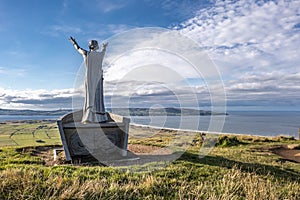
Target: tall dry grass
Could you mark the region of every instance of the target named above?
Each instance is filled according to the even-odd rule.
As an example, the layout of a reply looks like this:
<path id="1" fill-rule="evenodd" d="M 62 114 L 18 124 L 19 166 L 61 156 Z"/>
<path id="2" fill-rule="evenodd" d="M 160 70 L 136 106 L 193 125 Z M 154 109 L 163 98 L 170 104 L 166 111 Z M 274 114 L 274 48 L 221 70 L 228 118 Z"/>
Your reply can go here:
<path id="1" fill-rule="evenodd" d="M 298 182 L 288 181 L 283 182 L 269 175 L 261 177 L 255 173 L 242 172 L 239 168 L 234 168 L 223 172 L 218 175 L 204 178 L 191 177 L 190 178 L 180 178 L 180 173 L 170 178 L 170 174 L 150 173 L 144 174 L 124 173 L 113 171 L 107 174 L 109 176 L 88 177 L 83 178 L 80 174 L 70 173 L 53 173 L 47 168 L 12 168 L 6 169 L 0 172 L 0 199 L 210 199 L 214 200 L 218 199 L 222 200 L 243 199 L 299 199 L 300 193 L 300 185 Z M 193 173 L 187 169 L 183 169 L 188 173 Z"/>

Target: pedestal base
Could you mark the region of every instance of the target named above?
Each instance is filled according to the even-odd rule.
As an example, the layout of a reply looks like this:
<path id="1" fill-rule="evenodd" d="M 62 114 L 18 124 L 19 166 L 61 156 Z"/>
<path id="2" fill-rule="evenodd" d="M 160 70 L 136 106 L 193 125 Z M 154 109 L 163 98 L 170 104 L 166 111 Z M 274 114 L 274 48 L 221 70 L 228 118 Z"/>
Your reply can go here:
<path id="1" fill-rule="evenodd" d="M 82 111 L 77 111 L 66 115 L 57 122 L 67 161 L 78 162 L 97 162 L 101 163 L 107 161 L 124 159 L 127 155 L 128 132 L 130 119 L 116 115 L 108 113 L 109 119 L 106 123 L 92 123 L 84 124 L 79 121 L 81 121 Z"/>

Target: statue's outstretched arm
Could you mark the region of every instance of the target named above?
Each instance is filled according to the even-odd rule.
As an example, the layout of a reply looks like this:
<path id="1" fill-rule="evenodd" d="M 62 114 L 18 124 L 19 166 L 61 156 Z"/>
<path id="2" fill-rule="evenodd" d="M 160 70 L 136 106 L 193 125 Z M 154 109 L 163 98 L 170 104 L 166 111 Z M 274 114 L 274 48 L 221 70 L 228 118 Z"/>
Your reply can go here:
<path id="1" fill-rule="evenodd" d="M 80 47 L 76 41 L 71 35 L 69 39 L 70 40 L 77 51 L 81 54 L 85 56 L 87 55 L 87 51 Z"/>
<path id="2" fill-rule="evenodd" d="M 105 53 L 108 43 L 109 42 L 104 42 L 106 43 L 102 43 L 102 47 L 101 52 Z"/>

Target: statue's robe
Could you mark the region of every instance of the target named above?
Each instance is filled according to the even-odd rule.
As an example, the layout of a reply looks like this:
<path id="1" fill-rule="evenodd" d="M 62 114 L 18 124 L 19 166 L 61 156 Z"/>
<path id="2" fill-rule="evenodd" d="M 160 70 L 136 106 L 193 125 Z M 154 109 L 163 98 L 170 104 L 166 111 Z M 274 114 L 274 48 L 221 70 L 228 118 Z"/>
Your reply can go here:
<path id="1" fill-rule="evenodd" d="M 86 68 L 85 91 L 85 101 L 83 111 L 83 116 L 82 121 L 83 123 L 90 122 L 103 122 L 107 120 L 107 116 L 105 112 L 103 92 L 103 75 L 102 64 L 104 56 L 105 51 L 98 52 L 96 51 L 91 51 L 83 53 Z"/>

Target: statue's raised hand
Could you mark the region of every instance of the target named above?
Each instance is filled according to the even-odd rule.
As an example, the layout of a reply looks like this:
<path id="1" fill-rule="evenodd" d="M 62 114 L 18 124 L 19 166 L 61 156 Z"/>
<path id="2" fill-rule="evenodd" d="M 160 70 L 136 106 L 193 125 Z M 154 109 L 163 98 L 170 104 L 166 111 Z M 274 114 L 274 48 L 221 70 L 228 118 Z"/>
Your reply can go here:
<path id="1" fill-rule="evenodd" d="M 108 42 L 104 42 L 106 43 L 102 43 L 102 51 L 105 51 L 108 44 Z"/>
<path id="2" fill-rule="evenodd" d="M 76 44 L 76 41 L 75 40 L 71 35 L 69 39 L 73 44 Z"/>
<path id="3" fill-rule="evenodd" d="M 107 47 L 108 43 L 109 42 L 104 42 L 106 43 L 102 43 L 102 47 L 105 48 Z"/>

